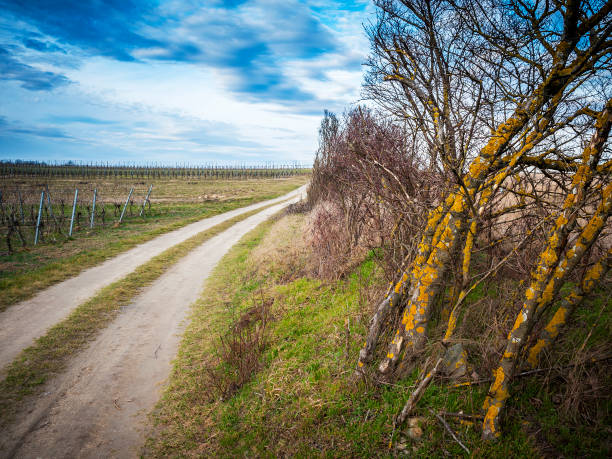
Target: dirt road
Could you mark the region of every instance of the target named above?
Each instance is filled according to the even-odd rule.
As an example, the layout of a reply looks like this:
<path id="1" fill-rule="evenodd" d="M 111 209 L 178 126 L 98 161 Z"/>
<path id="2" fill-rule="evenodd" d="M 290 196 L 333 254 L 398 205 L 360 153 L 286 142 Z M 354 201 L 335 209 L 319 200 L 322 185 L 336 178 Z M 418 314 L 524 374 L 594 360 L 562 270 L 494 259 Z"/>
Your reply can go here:
<path id="1" fill-rule="evenodd" d="M 176 353 L 184 321 L 190 305 L 200 296 L 203 282 L 220 259 L 241 237 L 287 204 L 283 202 L 246 219 L 206 242 L 182 259 L 135 299 L 110 326 L 103 330 L 89 348 L 74 359 L 67 371 L 50 382 L 45 392 L 27 413 L 22 414 L 18 422 L 0 435 L 0 457 L 137 457 L 144 441 L 147 414 L 157 401 L 164 382 L 169 373 L 171 361 Z"/>
<path id="2" fill-rule="evenodd" d="M 304 192 L 305 186 L 278 198 L 262 202 L 204 219 L 153 239 L 99 265 L 84 271 L 76 277 L 67 280 L 46 289 L 34 297 L 12 306 L 0 314 L 0 377 L 3 373 L 2 369 L 9 363 L 25 348 L 32 344 L 35 339 L 45 334 L 46 330 L 68 316 L 72 310 L 94 295 L 98 290 L 122 278 L 152 258 L 169 248 L 195 235 L 224 221 L 249 211 L 299 195 Z"/>

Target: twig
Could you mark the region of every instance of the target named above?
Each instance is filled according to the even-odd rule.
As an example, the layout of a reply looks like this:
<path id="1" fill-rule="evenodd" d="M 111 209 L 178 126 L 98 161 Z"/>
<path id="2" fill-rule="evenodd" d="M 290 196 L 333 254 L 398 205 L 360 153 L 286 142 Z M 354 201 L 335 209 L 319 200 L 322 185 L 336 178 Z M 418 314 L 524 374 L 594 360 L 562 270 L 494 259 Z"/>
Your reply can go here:
<path id="1" fill-rule="evenodd" d="M 413 203 L 413 200 L 407 192 L 402 182 L 397 176 L 397 175 L 390 170 L 385 166 L 378 161 L 373 159 L 373 163 L 383 169 L 395 179 L 399 185 L 404 195 L 409 203 Z"/>
<path id="2" fill-rule="evenodd" d="M 409 398 L 404 407 L 396 419 L 396 424 L 402 424 L 411 413 L 423 394 L 425 390 L 428 386 L 433 378 L 437 374 L 440 364 L 444 360 L 440 357 L 431 371 L 424 375 L 421 381 L 416 388 L 412 393 Z"/>
<path id="3" fill-rule="evenodd" d="M 401 385 L 392 383 L 379 379 L 374 379 L 374 382 L 380 384 L 398 388 L 403 389 L 412 389 L 417 385 L 405 386 Z"/>
<path id="4" fill-rule="evenodd" d="M 461 418 L 475 420 L 482 420 L 484 416 L 480 415 L 472 415 L 461 413 L 447 412 L 443 411 L 438 414 L 445 416 L 457 417 Z"/>
<path id="5" fill-rule="evenodd" d="M 154 353 L 154 358 L 157 359 L 157 354 L 158 352 L 161 348 L 161 344 L 159 344 Z"/>
<path id="6" fill-rule="evenodd" d="M 390 439 L 388 445 L 388 449 L 391 449 L 392 447 L 394 434 L 395 434 L 396 427 L 396 423 L 394 419 L 393 426 L 393 428 Z"/>
<path id="7" fill-rule="evenodd" d="M 523 247 L 523 244 L 527 242 L 533 233 L 550 218 L 545 218 L 526 234 L 522 241 L 495 266 L 489 270 L 486 274 L 472 285 L 470 287 L 467 291 L 461 291 L 459 297 L 452 309 L 449 317 L 453 317 L 465 298 L 481 283 L 487 279 L 488 277 L 497 272 L 502 265 L 515 253 Z M 446 338 L 442 342 L 448 342 Z"/>
<path id="8" fill-rule="evenodd" d="M 451 435 L 454 440 L 461 446 L 463 450 L 465 450 L 468 455 L 470 454 L 470 450 L 462 443 L 453 431 L 448 424 L 441 416 L 430 409 L 430 412 L 442 423 L 445 428 Z"/>

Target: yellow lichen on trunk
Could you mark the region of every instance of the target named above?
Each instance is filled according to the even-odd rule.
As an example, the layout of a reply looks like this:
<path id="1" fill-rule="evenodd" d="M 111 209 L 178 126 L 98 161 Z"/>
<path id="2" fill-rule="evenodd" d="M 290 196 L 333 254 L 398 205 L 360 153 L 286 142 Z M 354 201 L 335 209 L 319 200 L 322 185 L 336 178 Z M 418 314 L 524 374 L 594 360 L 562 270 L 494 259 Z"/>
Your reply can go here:
<path id="1" fill-rule="evenodd" d="M 581 283 L 573 289 L 571 293 L 564 297 L 557 309 L 547 324 L 541 332 L 536 342 L 527 352 L 527 362 L 529 367 L 533 369 L 538 366 L 542 352 L 550 348 L 569 318 L 585 297 L 593 290 L 605 273 L 609 270 L 612 263 L 612 249 L 610 249 L 607 254 L 587 271 L 584 276 Z"/>
<path id="2" fill-rule="evenodd" d="M 399 307 L 403 299 L 405 291 L 411 281 L 411 277 L 406 270 L 395 284 L 391 283 L 391 287 L 385 299 L 379 306 L 377 311 L 371 320 L 370 327 L 367 339 L 363 347 L 360 351 L 357 366 L 357 371 L 360 372 L 364 365 L 372 360 L 373 354 L 375 350 L 384 318 L 388 315 L 388 311 L 395 307 Z M 429 213 L 426 227 L 420 242 L 417 248 L 417 254 L 414 262 L 414 266 L 418 266 L 426 260 L 430 253 L 433 245 L 432 239 L 441 219 L 452 204 L 452 200 L 450 196 L 443 202 Z M 387 360 L 397 359 L 397 355 L 401 352 L 403 337 L 401 330 L 397 330 L 387 353 Z"/>
<path id="3" fill-rule="evenodd" d="M 440 287 L 439 282 L 446 271 L 448 258 L 456 242 L 456 236 L 465 228 L 465 195 L 459 192 L 450 194 L 445 200 L 445 212 L 440 212 L 431 216 L 426 229 L 426 234 L 430 235 L 430 240 L 421 242 L 410 277 L 410 291 L 402 314 L 401 327 L 389 346 L 386 357 L 382 360 L 379 366 L 379 371 L 384 374 L 393 369 L 402 354 L 403 348 L 407 345 L 411 352 L 420 350 L 425 343 L 427 332 L 427 325 L 433 301 Z"/>

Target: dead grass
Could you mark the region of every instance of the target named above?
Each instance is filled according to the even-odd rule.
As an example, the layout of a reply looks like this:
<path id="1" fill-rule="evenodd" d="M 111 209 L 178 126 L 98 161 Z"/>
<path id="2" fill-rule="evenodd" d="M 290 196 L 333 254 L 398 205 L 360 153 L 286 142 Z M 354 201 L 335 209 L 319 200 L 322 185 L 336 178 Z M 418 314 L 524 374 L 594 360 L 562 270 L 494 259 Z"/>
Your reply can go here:
<path id="1" fill-rule="evenodd" d="M 255 373 L 261 369 L 263 363 L 261 358 L 269 340 L 268 324 L 272 318 L 270 312 L 270 306 L 272 302 L 264 298 L 262 293 L 260 302 L 254 300 L 255 304 L 242 313 L 230 326 L 224 335 L 220 336 L 215 347 L 215 355 L 207 365 L 205 375 L 209 386 L 214 389 L 211 393 L 213 399 L 225 400 L 230 397 L 252 378 Z"/>
<path id="2" fill-rule="evenodd" d="M 265 277 L 273 274 L 280 275 L 280 278 L 276 279 L 278 283 L 286 283 L 293 279 L 313 274 L 315 269 L 312 263 L 311 250 L 303 235 L 304 214 L 290 214 L 281 218 L 274 224 L 258 246 L 254 248 L 249 257 L 251 266 L 259 277 Z"/>

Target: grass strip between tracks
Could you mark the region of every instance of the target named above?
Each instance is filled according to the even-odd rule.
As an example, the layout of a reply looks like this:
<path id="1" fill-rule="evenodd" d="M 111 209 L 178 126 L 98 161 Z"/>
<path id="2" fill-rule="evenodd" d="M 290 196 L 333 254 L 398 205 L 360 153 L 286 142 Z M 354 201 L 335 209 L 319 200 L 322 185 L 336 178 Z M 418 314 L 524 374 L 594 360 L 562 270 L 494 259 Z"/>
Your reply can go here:
<path id="1" fill-rule="evenodd" d="M 272 206 L 281 204 L 277 202 L 237 216 L 199 233 L 183 242 L 170 248 L 139 267 L 122 279 L 100 290 L 97 295 L 80 305 L 65 319 L 54 326 L 43 336 L 37 339 L 33 345 L 23 350 L 19 356 L 7 367 L 5 379 L 0 383 L 0 427 L 11 420 L 26 396 L 37 393 L 49 378 L 63 370 L 71 356 L 84 348 L 93 337 L 119 314 L 122 307 L 128 306 L 141 291 L 156 280 L 172 266 L 193 249 L 237 223 Z"/>

